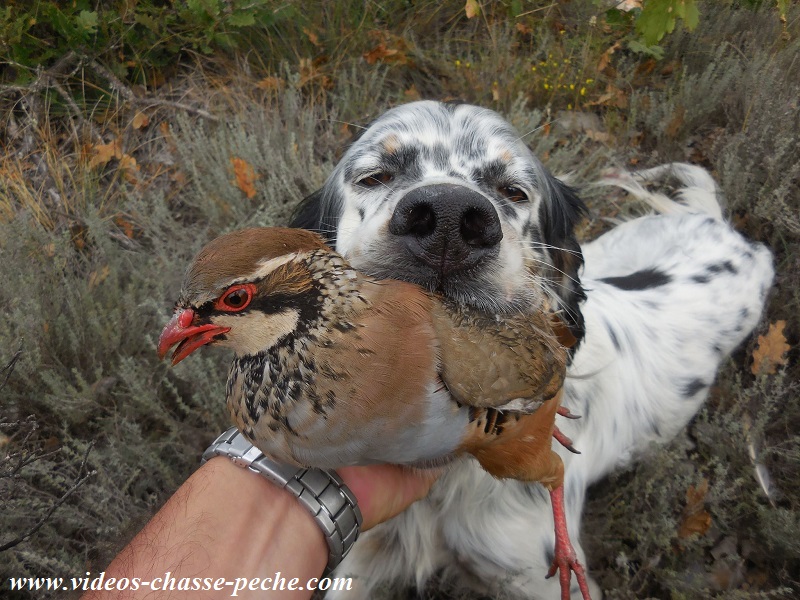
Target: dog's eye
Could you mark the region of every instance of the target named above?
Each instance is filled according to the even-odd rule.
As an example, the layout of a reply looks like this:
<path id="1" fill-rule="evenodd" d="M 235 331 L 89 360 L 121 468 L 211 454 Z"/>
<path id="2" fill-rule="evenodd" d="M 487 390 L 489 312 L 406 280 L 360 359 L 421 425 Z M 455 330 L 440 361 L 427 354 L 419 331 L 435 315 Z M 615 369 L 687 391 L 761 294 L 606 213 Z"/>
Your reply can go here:
<path id="1" fill-rule="evenodd" d="M 519 188 L 514 186 L 504 186 L 497 189 L 504 196 L 510 200 L 514 202 L 523 202 L 528 201 L 528 197 L 526 193 Z"/>
<path id="2" fill-rule="evenodd" d="M 368 187 L 375 187 L 381 185 L 385 185 L 389 183 L 393 180 L 393 176 L 391 173 L 383 172 L 379 172 L 365 177 L 357 182 L 359 186 Z"/>

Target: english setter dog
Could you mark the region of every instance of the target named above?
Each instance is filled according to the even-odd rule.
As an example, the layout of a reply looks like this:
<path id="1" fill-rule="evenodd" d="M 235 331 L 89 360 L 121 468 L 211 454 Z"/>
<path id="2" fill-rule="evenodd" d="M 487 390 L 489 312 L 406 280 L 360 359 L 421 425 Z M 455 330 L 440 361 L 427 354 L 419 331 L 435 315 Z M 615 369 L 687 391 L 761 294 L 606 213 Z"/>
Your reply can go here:
<path id="1" fill-rule="evenodd" d="M 321 189 L 299 206 L 292 225 L 320 231 L 358 269 L 376 276 L 404 279 L 490 311 L 546 297 L 556 306 L 579 343 L 573 350 L 562 405 L 584 418 L 557 423 L 582 454 L 575 456 L 554 443 L 566 466 L 565 499 L 570 535 L 582 564 L 587 564 L 579 542 L 579 526 L 587 487 L 626 462 L 652 441 L 667 442 L 695 415 L 706 397 L 720 363 L 757 325 L 773 275 L 771 254 L 763 245 L 747 241 L 722 220 L 713 179 L 701 168 L 677 163 L 635 174 L 618 173 L 606 181 L 640 196 L 661 214 L 630 220 L 582 247 L 572 231 L 586 209 L 574 191 L 552 176 L 522 142 L 518 133 L 495 112 L 473 106 L 422 101 L 393 108 L 371 124 L 349 148 Z M 341 599 L 373 598 L 377 585 L 423 589 L 433 575 L 487 593 L 498 589 L 519 598 L 558 598 L 559 578 L 545 580 L 554 552 L 553 518 L 547 493 L 540 485 L 492 479 L 473 459 L 466 458 L 452 465 L 427 497 L 396 518 L 366 533 L 336 573 L 356 576 L 357 591 L 341 592 Z M 642 184 L 670 173 L 682 182 L 679 202 L 648 191 Z M 602 596 L 596 583 L 589 582 L 595 600 Z M 573 577 L 572 597 L 580 596 Z"/>

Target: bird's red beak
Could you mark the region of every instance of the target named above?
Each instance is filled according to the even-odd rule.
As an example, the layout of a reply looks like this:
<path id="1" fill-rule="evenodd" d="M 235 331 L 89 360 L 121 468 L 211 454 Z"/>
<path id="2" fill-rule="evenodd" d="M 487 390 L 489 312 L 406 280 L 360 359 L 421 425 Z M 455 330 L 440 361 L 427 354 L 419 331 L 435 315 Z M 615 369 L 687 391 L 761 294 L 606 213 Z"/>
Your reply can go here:
<path id="1" fill-rule="evenodd" d="M 172 318 L 164 328 L 160 336 L 157 349 L 159 358 L 163 360 L 169 351 L 174 345 L 179 344 L 172 355 L 172 364 L 175 365 L 201 346 L 211 343 L 217 336 L 228 332 L 231 329 L 212 324 L 193 325 L 195 313 L 189 308 L 176 311 Z"/>

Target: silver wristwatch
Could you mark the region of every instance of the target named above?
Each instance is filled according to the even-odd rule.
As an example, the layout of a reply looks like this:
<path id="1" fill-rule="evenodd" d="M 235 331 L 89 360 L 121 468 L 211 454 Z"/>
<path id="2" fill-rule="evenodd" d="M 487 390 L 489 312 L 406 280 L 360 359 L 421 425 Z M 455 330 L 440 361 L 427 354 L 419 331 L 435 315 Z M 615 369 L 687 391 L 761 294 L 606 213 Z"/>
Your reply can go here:
<path id="1" fill-rule="evenodd" d="M 203 454 L 201 464 L 216 456 L 227 456 L 237 465 L 262 475 L 272 483 L 293 493 L 312 514 L 322 530 L 329 548 L 329 559 L 325 574 L 329 574 L 347 555 L 358 537 L 362 520 L 362 515 L 354 495 L 335 472 L 319 469 L 310 469 L 281 464 L 267 457 L 247 440 L 236 428 L 232 427 L 217 438 Z"/>

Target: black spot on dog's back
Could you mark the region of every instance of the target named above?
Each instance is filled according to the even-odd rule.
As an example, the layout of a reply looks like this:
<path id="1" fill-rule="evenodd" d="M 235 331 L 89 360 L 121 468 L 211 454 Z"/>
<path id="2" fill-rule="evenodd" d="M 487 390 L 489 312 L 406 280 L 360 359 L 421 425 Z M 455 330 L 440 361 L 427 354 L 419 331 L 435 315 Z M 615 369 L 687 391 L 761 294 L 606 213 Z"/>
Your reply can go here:
<path id="1" fill-rule="evenodd" d="M 623 276 L 609 277 L 600 279 L 604 282 L 623 290 L 630 291 L 650 289 L 668 284 L 673 280 L 670 275 L 656 269 L 645 269 Z"/>

